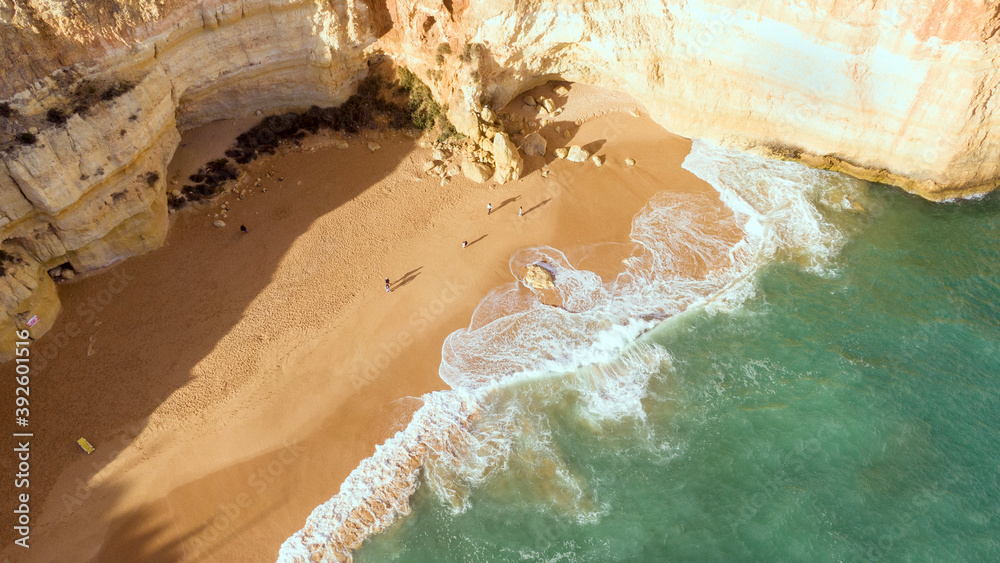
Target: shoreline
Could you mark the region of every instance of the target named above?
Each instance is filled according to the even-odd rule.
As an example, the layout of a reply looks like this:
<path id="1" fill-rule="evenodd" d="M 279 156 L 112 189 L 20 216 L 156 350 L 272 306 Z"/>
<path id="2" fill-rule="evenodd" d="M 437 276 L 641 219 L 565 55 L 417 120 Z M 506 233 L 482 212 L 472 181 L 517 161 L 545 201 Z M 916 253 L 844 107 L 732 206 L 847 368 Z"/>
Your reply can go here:
<path id="1" fill-rule="evenodd" d="M 49 373 L 76 373 L 40 411 L 56 413 L 57 405 L 89 397 L 94 408 L 72 407 L 49 427 L 43 452 L 65 469 L 49 484 L 36 529 L 52 538 L 58 557 L 67 558 L 67 546 L 75 546 L 74 559 L 110 559 L 126 554 L 146 560 L 274 560 L 281 543 L 302 526 L 312 509 L 329 499 L 357 464 L 408 422 L 425 392 L 448 388 L 436 373 L 444 337 L 465 325 L 482 297 L 495 286 L 512 281 L 507 259 L 519 248 L 545 244 L 571 252 L 592 243 L 627 243 L 631 219 L 653 193 L 669 188 L 719 195 L 680 166 L 691 142 L 669 134 L 647 118 L 613 113 L 584 122 L 569 141 L 550 140 L 549 148 L 602 140 L 605 167 L 554 160 L 549 178 L 541 178 L 542 157 L 526 157 L 524 178 L 505 186 L 476 185 L 460 177 L 443 187 L 420 168 L 431 152 L 402 135 L 382 136 L 378 152 L 370 152 L 359 135 L 347 150 L 322 146 L 324 133 L 304 140 L 302 148 L 251 162 L 239 186 L 249 187 L 270 168 L 282 179 L 240 201 L 225 193 L 209 209 L 230 198 L 232 207 L 226 228 L 216 229 L 201 208 L 174 215 L 165 248 L 120 264 L 113 270 L 134 278 L 47 366 Z M 111 271 L 60 287 L 66 308 L 52 334 L 79 318 L 79 304 L 107 284 Z M 97 469 L 65 444 L 67 432 L 85 432 L 106 464 Z M 74 498 L 82 481 L 87 495 L 68 515 L 64 498 Z M 124 429 L 121 451 L 109 457 L 106 445 Z M 385 295 L 381 280 L 388 275 L 397 287 Z M 604 196 L 610 185 L 619 188 L 613 201 Z M 624 166 L 625 157 L 637 158 L 637 167 Z M 494 214 L 486 217 L 485 203 L 494 203 Z M 104 384 L 95 394 L 87 381 Z M 250 230 L 245 236 L 237 230 L 242 221 Z M 476 241 L 463 251 L 460 240 Z M 517 218 L 517 206 L 531 211 Z M 43 548 L 34 560 L 48 560 Z"/>

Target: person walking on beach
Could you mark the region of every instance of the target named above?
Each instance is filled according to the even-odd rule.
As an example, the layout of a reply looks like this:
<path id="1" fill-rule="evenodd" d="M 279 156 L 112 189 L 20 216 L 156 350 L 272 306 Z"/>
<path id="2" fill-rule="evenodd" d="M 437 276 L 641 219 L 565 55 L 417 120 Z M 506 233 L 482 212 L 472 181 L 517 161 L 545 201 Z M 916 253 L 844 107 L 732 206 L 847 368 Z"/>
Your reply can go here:
<path id="1" fill-rule="evenodd" d="M 389 278 L 386 278 L 385 281 L 385 288 L 387 293 L 391 292 L 390 282 Z"/>
<path id="2" fill-rule="evenodd" d="M 464 249 L 468 246 L 468 241 L 466 240 L 467 241 L 463 241 L 462 246 L 463 250 Z"/>
<path id="3" fill-rule="evenodd" d="M 492 207 L 491 203 L 488 203 L 487 206 L 488 215 L 490 215 L 492 211 Z"/>
<path id="4" fill-rule="evenodd" d="M 521 217 L 523 216 L 523 206 L 519 206 L 519 211 L 518 216 Z"/>

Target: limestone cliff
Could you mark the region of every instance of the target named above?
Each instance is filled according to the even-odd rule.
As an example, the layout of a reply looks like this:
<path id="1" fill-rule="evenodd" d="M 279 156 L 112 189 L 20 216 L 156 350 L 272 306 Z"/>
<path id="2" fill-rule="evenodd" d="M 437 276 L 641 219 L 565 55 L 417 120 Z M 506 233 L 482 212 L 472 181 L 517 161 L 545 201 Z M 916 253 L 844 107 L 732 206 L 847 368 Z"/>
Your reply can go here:
<path id="1" fill-rule="evenodd" d="M 401 0 L 101 0 L 97 1 L 13 0 L 0 8 L 0 170 L 0 240 L 13 258 L 0 284 L 0 351 L 7 351 L 11 325 L 22 326 L 33 313 L 42 317 L 36 335 L 50 325 L 59 306 L 47 269 L 67 263 L 76 273 L 92 270 L 162 245 L 166 230 L 164 169 L 179 141 L 180 131 L 215 119 L 339 102 L 365 72 L 368 58 L 379 51 L 417 72 L 449 107 L 449 115 L 461 132 L 481 136 L 483 106 L 497 110 L 521 92 L 549 79 L 558 78 L 624 91 L 643 101 L 652 117 L 672 132 L 766 153 L 901 186 L 934 200 L 990 191 L 1000 176 L 1000 133 L 998 111 L 1000 5 L 971 0 L 847 3 L 828 0 L 670 2 Z M 88 87 L 109 94 L 75 108 L 73 95 Z M 55 107 L 69 115 L 64 124 L 47 113 Z M 37 129 L 34 139 L 18 138 Z"/>
<path id="2" fill-rule="evenodd" d="M 1000 85 L 1000 4 L 970 0 L 849 3 L 825 0 L 747 2 L 742 0 L 686 2 L 558 2 L 530 0 L 436 4 L 430 1 L 396 6 L 396 40 L 385 47 L 414 66 L 436 42 L 447 39 L 456 47 L 473 43 L 471 64 L 449 59 L 443 76 L 451 81 L 453 113 L 481 101 L 500 107 L 523 90 L 554 77 L 624 91 L 643 102 L 654 119 L 672 132 L 804 161 L 811 165 L 842 170 L 862 178 L 891 183 L 936 200 L 992 190 L 1000 173 L 1000 99 L 995 95 Z M 469 125 L 456 115 L 454 123 Z"/>
<path id="3" fill-rule="evenodd" d="M 90 271 L 163 245 L 167 227 L 165 169 L 181 139 L 178 131 L 216 119 L 340 102 L 366 70 L 364 49 L 376 40 L 377 25 L 365 3 L 349 1 L 333 2 L 247 0 L 243 2 L 100 2 L 90 3 L 22 2 L 0 6 L 1 65 L 0 100 L 6 104 L 6 116 L 0 112 L 0 230 L 3 249 L 16 258 L 0 282 L 0 356 L 9 353 L 13 325 L 23 327 L 33 314 L 41 319 L 32 331 L 36 336 L 49 328 L 59 307 L 48 269 L 67 263 L 76 272 Z M 95 98 L 78 108 L 80 88 L 95 90 Z M 64 123 L 51 122 L 47 114 L 54 108 L 69 116 Z M 31 144 L 18 141 L 25 133 L 35 133 Z"/>

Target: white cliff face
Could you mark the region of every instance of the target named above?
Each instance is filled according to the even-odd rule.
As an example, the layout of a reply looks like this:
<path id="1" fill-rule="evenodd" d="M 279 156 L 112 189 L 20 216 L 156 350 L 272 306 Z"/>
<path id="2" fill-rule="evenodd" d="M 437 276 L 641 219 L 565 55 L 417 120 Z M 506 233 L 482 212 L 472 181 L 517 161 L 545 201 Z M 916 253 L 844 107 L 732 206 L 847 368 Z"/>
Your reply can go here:
<path id="1" fill-rule="evenodd" d="M 840 169 L 865 178 L 893 183 L 935 200 L 991 190 L 1000 172 L 1000 120 L 997 116 L 999 38 L 993 35 L 1000 23 L 994 8 L 982 2 L 879 2 L 863 6 L 826 1 L 748 3 L 742 0 L 668 3 L 652 2 L 622 3 L 599 0 L 584 2 L 473 2 L 453 24 L 445 24 L 442 33 L 485 45 L 489 55 L 481 62 L 482 92 L 497 107 L 527 88 L 554 77 L 625 91 L 645 104 L 654 119 L 673 132 L 733 146 L 795 157 L 817 166 Z"/>
<path id="2" fill-rule="evenodd" d="M 216 119 L 340 102 L 365 72 L 368 56 L 380 51 L 416 71 L 450 108 L 449 115 L 460 130 L 478 137 L 483 105 L 498 109 L 521 92 L 554 77 L 626 92 L 644 103 L 654 119 L 673 132 L 847 172 L 863 178 L 892 183 L 935 200 L 989 191 L 1000 176 L 1000 132 L 996 92 L 1000 83 L 1000 14 L 985 2 L 972 0 L 876 2 L 863 5 L 825 0 L 748 2 L 743 0 L 620 3 L 607 0 L 450 1 L 276 0 L 164 0 L 100 0 L 88 3 L 16 0 L 0 6 L 0 98 L 40 123 L 37 143 L 0 154 L 0 237 L 3 248 L 24 258 L 0 284 L 0 331 L 9 336 L 34 311 L 59 309 L 46 269 L 67 262 L 82 272 L 161 246 L 166 232 L 164 170 L 179 141 L 179 131 Z M 78 79 L 124 79 L 137 84 L 132 90 L 56 127 L 44 123 L 44 112 Z M 453 53 L 437 61 L 441 43 L 448 43 Z M 16 133 L 0 118 L 0 138 Z M 42 333 L 53 320 L 47 316 L 34 332 Z"/>

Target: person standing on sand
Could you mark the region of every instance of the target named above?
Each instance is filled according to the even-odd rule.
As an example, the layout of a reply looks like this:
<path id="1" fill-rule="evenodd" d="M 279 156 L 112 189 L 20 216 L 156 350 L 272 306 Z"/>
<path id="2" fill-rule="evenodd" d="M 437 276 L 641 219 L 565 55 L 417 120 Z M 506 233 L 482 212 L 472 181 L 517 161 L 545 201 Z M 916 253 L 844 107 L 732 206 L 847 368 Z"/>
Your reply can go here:
<path id="1" fill-rule="evenodd" d="M 468 246 L 468 241 L 466 240 L 467 241 L 463 241 L 462 246 L 463 250 L 464 249 Z"/>
<path id="2" fill-rule="evenodd" d="M 240 228 L 241 232 L 245 234 L 248 233 L 248 228 L 247 230 L 246 226 L 241 224 Z"/>
<path id="3" fill-rule="evenodd" d="M 488 216 L 490 215 L 492 211 L 492 207 L 491 203 L 488 203 L 487 206 Z"/>
<path id="4" fill-rule="evenodd" d="M 387 293 L 391 292 L 390 282 L 389 278 L 386 278 L 385 281 L 385 288 Z"/>
<path id="5" fill-rule="evenodd" d="M 518 216 L 521 217 L 523 216 L 523 206 L 519 206 L 519 211 Z"/>

